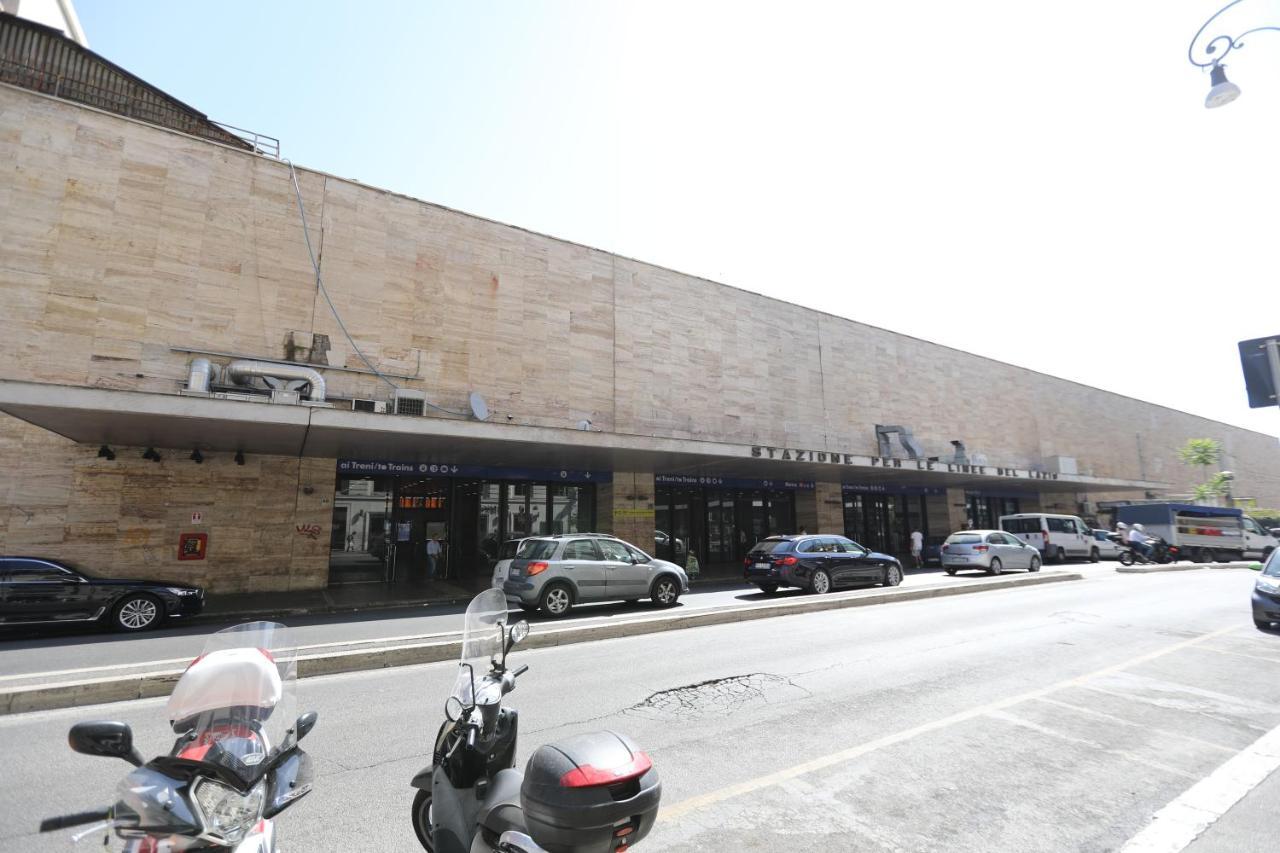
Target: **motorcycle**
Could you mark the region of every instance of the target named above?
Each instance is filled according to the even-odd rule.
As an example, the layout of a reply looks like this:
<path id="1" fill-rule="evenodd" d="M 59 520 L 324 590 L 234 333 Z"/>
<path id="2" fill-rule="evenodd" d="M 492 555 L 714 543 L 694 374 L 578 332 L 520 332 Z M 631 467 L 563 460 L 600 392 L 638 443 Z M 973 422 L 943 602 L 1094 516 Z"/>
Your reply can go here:
<path id="1" fill-rule="evenodd" d="M 169 723 L 177 737 L 169 752 L 146 761 L 134 745 L 131 727 L 121 722 L 84 722 L 70 728 L 70 748 L 83 754 L 121 758 L 136 767 L 117 785 L 117 802 L 109 808 L 44 819 L 39 830 L 46 832 L 92 823 L 96 824 L 72 837 L 76 841 L 95 832 L 114 833 L 122 839 L 125 853 L 232 850 L 236 853 L 274 853 L 277 849 L 273 818 L 311 790 L 312 760 L 297 746 L 318 720 L 314 711 L 292 718 L 296 707 L 296 653 L 287 628 L 279 624 L 259 622 L 231 627 L 213 634 L 177 682 L 166 706 Z"/>
<path id="2" fill-rule="evenodd" d="M 649 757 L 627 737 L 610 731 L 579 735 L 536 749 L 522 773 L 515 768 L 519 713 L 501 704 L 529 666 L 508 670 L 507 656 L 530 632 L 526 620 L 507 626 L 507 603 L 503 592 L 492 588 L 475 597 L 465 613 L 461 657 L 453 690 L 445 705 L 445 718 L 436 735 L 431 763 L 410 782 L 417 790 L 412 808 L 412 822 L 419 841 L 429 853 L 602 853 L 627 850 L 647 835 L 655 821 L 660 798 L 660 781 Z"/>
<path id="3" fill-rule="evenodd" d="M 1177 546 L 1172 545 L 1158 535 L 1148 538 L 1152 549 L 1150 557 L 1145 557 L 1134 549 L 1127 541 L 1119 543 L 1123 546 L 1118 556 L 1120 563 L 1125 566 L 1131 566 L 1136 562 L 1166 564 L 1183 559 L 1181 549 Z"/>

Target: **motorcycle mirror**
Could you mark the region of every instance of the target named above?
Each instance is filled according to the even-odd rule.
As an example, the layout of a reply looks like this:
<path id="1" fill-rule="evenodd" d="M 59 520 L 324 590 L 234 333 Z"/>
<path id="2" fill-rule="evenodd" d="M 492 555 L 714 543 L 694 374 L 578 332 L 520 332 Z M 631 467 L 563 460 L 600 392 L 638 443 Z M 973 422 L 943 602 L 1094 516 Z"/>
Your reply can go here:
<path id="1" fill-rule="evenodd" d="M 318 719 L 318 713 L 315 711 L 308 711 L 298 717 L 295 724 L 296 740 L 299 741 L 305 737 L 314 727 Z"/>
<path id="2" fill-rule="evenodd" d="M 527 637 L 530 631 L 529 623 L 522 619 L 510 628 L 510 644 L 513 646 L 523 642 Z"/>
<path id="3" fill-rule="evenodd" d="M 136 767 L 142 766 L 144 761 L 140 753 L 133 747 L 131 727 L 125 723 L 109 721 L 96 721 L 75 724 L 71 729 L 68 736 L 68 743 L 74 751 L 88 755 L 121 758 Z"/>
<path id="4" fill-rule="evenodd" d="M 455 696 L 450 696 L 445 705 L 445 716 L 451 722 L 457 722 L 461 717 L 465 709 L 460 699 Z"/>

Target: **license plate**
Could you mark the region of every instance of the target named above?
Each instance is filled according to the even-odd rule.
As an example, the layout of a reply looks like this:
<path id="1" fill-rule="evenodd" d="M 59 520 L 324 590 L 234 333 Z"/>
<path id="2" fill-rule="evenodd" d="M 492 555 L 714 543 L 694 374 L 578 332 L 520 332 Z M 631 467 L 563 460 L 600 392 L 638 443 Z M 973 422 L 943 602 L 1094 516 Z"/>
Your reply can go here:
<path id="1" fill-rule="evenodd" d="M 968 557 L 964 556 L 955 556 L 951 559 L 956 562 L 967 562 Z"/>
<path id="2" fill-rule="evenodd" d="M 758 562 L 754 564 L 754 568 L 758 569 L 767 570 L 771 568 L 771 564 L 762 562 Z"/>
<path id="3" fill-rule="evenodd" d="M 509 577 L 513 578 L 522 576 L 522 570 L 518 568 L 511 568 L 509 571 Z"/>

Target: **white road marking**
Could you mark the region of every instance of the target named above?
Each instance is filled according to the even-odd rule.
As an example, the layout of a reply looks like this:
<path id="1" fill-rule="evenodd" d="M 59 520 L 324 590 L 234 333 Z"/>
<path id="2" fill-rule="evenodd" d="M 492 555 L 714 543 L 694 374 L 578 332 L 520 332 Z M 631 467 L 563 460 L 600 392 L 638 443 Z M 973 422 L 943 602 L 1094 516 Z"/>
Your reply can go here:
<path id="1" fill-rule="evenodd" d="M 1172 730 L 1155 727 L 1125 719 L 1118 716 L 1055 699 L 1041 697 L 1036 701 L 1055 705 L 1079 713 L 1104 719 L 1116 724 L 1140 729 L 1172 738 L 1176 738 L 1234 755 L 1238 752 L 1237 748 L 1211 742 Z"/>
<path id="2" fill-rule="evenodd" d="M 920 735 L 936 731 L 1031 700 L 1038 699 L 1067 688 L 1083 686 L 1090 680 L 1115 674 L 1183 649 L 1194 646 L 1237 630 L 1239 626 L 1233 625 L 1198 637 L 1178 642 L 1128 660 L 1036 690 L 977 706 L 927 723 L 842 750 L 772 773 L 692 797 L 660 811 L 659 820 L 667 821 L 678 819 L 696 810 L 733 798 L 779 784 L 788 780 L 852 760 L 884 748 L 908 741 Z"/>
<path id="3" fill-rule="evenodd" d="M 1187 847 L 1203 832 L 1280 766 L 1280 726 L 1277 726 L 1221 766 L 1158 812 L 1150 824 L 1121 848 L 1121 853 L 1177 853 Z"/>

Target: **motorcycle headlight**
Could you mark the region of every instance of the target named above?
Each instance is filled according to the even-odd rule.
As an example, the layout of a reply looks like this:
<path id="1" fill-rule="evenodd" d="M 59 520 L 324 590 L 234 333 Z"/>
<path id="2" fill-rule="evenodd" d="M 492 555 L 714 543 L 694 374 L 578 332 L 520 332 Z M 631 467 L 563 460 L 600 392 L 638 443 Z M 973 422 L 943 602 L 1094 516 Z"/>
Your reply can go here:
<path id="1" fill-rule="evenodd" d="M 254 786 L 248 793 L 242 794 L 234 789 L 205 777 L 195 786 L 193 796 L 205 824 L 205 837 L 232 847 L 243 840 L 261 816 L 265 800 L 265 780 Z"/>

